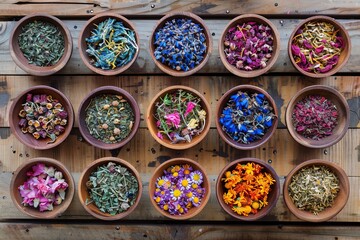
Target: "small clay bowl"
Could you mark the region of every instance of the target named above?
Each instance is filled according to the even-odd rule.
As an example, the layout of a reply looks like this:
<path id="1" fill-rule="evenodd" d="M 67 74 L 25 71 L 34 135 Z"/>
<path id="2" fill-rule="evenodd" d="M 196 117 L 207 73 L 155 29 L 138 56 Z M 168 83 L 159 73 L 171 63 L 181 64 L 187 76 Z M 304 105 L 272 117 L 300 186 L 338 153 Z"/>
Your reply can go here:
<path id="1" fill-rule="evenodd" d="M 271 21 L 266 18 L 259 15 L 253 14 L 245 14 L 237 17 L 231 20 L 227 25 L 221 35 L 219 42 L 218 47 L 220 58 L 225 67 L 232 73 L 240 77 L 247 78 L 251 78 L 259 76 L 268 72 L 272 67 L 275 63 L 280 53 L 280 36 L 276 27 Z M 271 57 L 266 64 L 266 67 L 250 71 L 242 70 L 233 65 L 228 62 L 224 51 L 225 49 L 224 43 L 226 34 L 228 33 L 229 29 L 248 22 L 255 22 L 259 24 L 267 25 L 271 28 L 273 37 L 273 49 Z"/>
<path id="2" fill-rule="evenodd" d="M 306 87 L 301 90 L 295 94 L 288 104 L 285 115 L 285 119 L 287 128 L 289 132 L 293 139 L 303 146 L 311 148 L 325 148 L 331 146 L 335 144 L 343 138 L 347 131 L 349 126 L 350 116 L 349 107 L 347 102 L 344 96 L 336 90 L 334 88 L 322 85 L 314 85 L 312 86 Z M 330 136 L 317 140 L 310 139 L 304 137 L 295 130 L 292 119 L 292 114 L 297 103 L 309 95 L 318 95 L 323 96 L 329 100 L 335 105 L 338 112 L 338 123 L 333 132 Z"/>
<path id="3" fill-rule="evenodd" d="M 276 105 L 274 99 L 264 90 L 258 87 L 251 85 L 239 85 L 232 88 L 225 93 L 220 99 L 217 106 L 216 111 L 216 117 L 215 122 L 217 130 L 221 138 L 232 147 L 242 150 L 249 150 L 254 149 L 260 146 L 265 143 L 271 138 L 275 131 L 277 127 L 278 123 L 278 113 Z M 272 127 L 270 127 L 263 137 L 259 140 L 252 142 L 248 144 L 241 143 L 234 140 L 223 131 L 219 120 L 223 110 L 226 106 L 232 94 L 233 95 L 239 91 L 246 92 L 250 94 L 255 93 L 260 93 L 264 94 L 266 98 L 273 110 L 275 117 L 273 120 Z"/>
<path id="4" fill-rule="evenodd" d="M 28 15 L 24 17 L 20 20 L 12 31 L 10 37 L 10 52 L 13 59 L 16 64 L 23 70 L 28 73 L 32 75 L 41 76 L 46 76 L 54 74 L 62 69 L 66 65 L 70 58 L 72 53 L 72 47 L 73 47 L 71 34 L 65 24 L 57 18 L 53 16 L 46 14 L 34 14 Z M 36 21 L 41 21 L 50 23 L 57 27 L 61 32 L 64 37 L 64 44 L 65 48 L 63 56 L 60 59 L 55 65 L 51 66 L 47 66 L 41 67 L 34 64 L 29 64 L 29 61 L 25 57 L 19 46 L 18 39 L 23 27 L 29 23 L 33 22 Z"/>
<path id="5" fill-rule="evenodd" d="M 283 195 L 285 203 L 289 210 L 293 214 L 298 218 L 305 221 L 314 222 L 321 222 L 326 221 L 336 216 L 345 206 L 348 200 L 350 191 L 350 187 L 349 180 L 344 170 L 339 166 L 331 162 L 324 160 L 317 159 L 313 159 L 304 162 L 298 165 L 293 169 L 289 173 L 286 177 L 283 187 Z M 291 182 L 294 175 L 302 169 L 306 167 L 310 167 L 312 166 L 326 166 L 338 177 L 339 181 L 340 191 L 335 199 L 334 203 L 331 207 L 327 208 L 316 215 L 311 212 L 298 209 L 290 197 L 288 188 Z"/>
<path id="6" fill-rule="evenodd" d="M 92 91 L 84 98 L 80 104 L 78 111 L 78 117 L 79 129 L 82 135 L 87 142 L 96 147 L 107 150 L 112 150 L 120 148 L 129 142 L 135 135 L 139 127 L 140 121 L 140 110 L 138 105 L 136 101 L 132 96 L 132 95 L 123 89 L 113 86 L 103 86 L 98 88 L 97 88 Z M 132 129 L 130 133 L 127 137 L 120 141 L 115 143 L 106 143 L 92 136 L 89 131 L 85 121 L 86 117 L 86 110 L 90 103 L 93 98 L 103 94 L 120 95 L 129 103 L 133 111 L 134 115 L 134 121 Z"/>
<path id="7" fill-rule="evenodd" d="M 157 167 L 154 172 L 149 182 L 149 193 L 150 201 L 158 212 L 164 216 L 176 220 L 184 220 L 189 219 L 194 217 L 201 212 L 206 205 L 209 200 L 211 194 L 211 190 L 210 181 L 204 169 L 200 164 L 193 160 L 186 158 L 174 158 L 169 160 L 168 160 Z M 163 176 L 165 170 L 172 166 L 179 165 L 184 165 L 186 164 L 190 165 L 194 170 L 199 170 L 203 175 L 203 180 L 202 187 L 205 188 L 205 196 L 201 200 L 201 204 L 197 207 L 193 207 L 188 210 L 188 212 L 181 215 L 173 215 L 166 211 L 165 211 L 158 206 L 154 199 L 156 184 L 157 179 Z"/>
<path id="8" fill-rule="evenodd" d="M 123 218 L 127 216 L 135 210 L 140 201 L 142 193 L 142 183 L 141 178 L 139 174 L 135 168 L 129 163 L 125 160 L 113 157 L 104 157 L 94 161 L 85 168 L 81 174 L 79 179 L 78 186 L 78 196 L 81 204 L 87 212 L 98 219 L 111 221 L 112 220 L 118 220 Z M 123 167 L 127 168 L 136 178 L 138 182 L 138 192 L 136 200 L 132 206 L 128 210 L 118 214 L 114 215 L 110 215 L 109 213 L 105 213 L 99 210 L 97 206 L 94 203 L 86 204 L 86 199 L 90 199 L 89 193 L 86 184 L 92 172 L 96 171 L 99 166 L 107 165 L 110 162 L 112 162 Z"/>
<path id="9" fill-rule="evenodd" d="M 37 157 L 26 161 L 21 164 L 16 170 L 11 180 L 10 187 L 10 194 L 13 202 L 18 209 L 23 213 L 35 218 L 44 219 L 50 219 L 60 217 L 64 213 L 71 203 L 74 195 L 75 189 L 75 184 L 73 178 L 71 174 L 65 166 L 61 162 L 54 159 L 41 157 Z M 35 164 L 41 163 L 48 167 L 52 166 L 57 170 L 62 172 L 63 178 L 68 185 L 68 187 L 65 192 L 65 198 L 60 205 L 54 205 L 53 211 L 45 211 L 41 212 L 37 209 L 30 206 L 24 206 L 22 203 L 23 200 L 21 196 L 18 188 L 26 182 L 29 177 L 25 174 L 29 171 L 32 170 L 32 166 L 37 165 Z"/>
<path id="10" fill-rule="evenodd" d="M 275 207 L 280 194 L 280 181 L 278 176 L 274 169 L 270 165 L 259 159 L 253 158 L 243 158 L 231 162 L 222 169 L 217 179 L 216 184 L 216 195 L 217 199 L 223 210 L 233 217 L 245 221 L 254 221 L 264 217 Z M 275 181 L 274 185 L 271 185 L 271 189 L 268 195 L 268 205 L 262 208 L 255 214 L 250 213 L 248 216 L 244 216 L 240 215 L 233 211 L 229 205 L 225 203 L 223 199 L 223 195 L 226 190 L 224 183 L 221 179 L 225 177 L 225 172 L 234 170 L 238 163 L 244 165 L 250 162 L 257 164 L 263 167 L 262 172 L 266 172 L 270 174 Z"/>
<path id="11" fill-rule="evenodd" d="M 64 94 L 58 90 L 54 88 L 48 86 L 42 85 L 33 86 L 19 94 L 14 100 L 10 108 L 9 113 L 9 124 L 12 131 L 16 138 L 25 145 L 31 148 L 39 150 L 44 150 L 53 148 L 57 146 L 63 142 L 69 135 L 72 129 L 74 122 L 74 114 L 72 105 L 68 98 Z M 63 127 L 65 127 L 65 131 L 59 135 L 54 143 L 49 144 L 50 138 L 43 138 L 36 139 L 29 133 L 24 134 L 21 130 L 19 124 L 20 118 L 19 113 L 22 108 L 22 104 L 26 103 L 27 94 L 38 95 L 44 94 L 51 95 L 53 99 L 57 99 L 61 103 L 65 110 L 68 114 L 67 121 L 67 125 Z"/>
<path id="12" fill-rule="evenodd" d="M 133 24 L 126 18 L 118 14 L 114 13 L 101 13 L 103 14 L 98 14 L 88 20 L 85 24 L 80 33 L 78 43 L 80 56 L 82 60 L 87 67 L 94 72 L 98 74 L 109 76 L 117 75 L 127 70 L 136 60 L 138 56 L 140 48 L 140 39 L 138 34 Z M 135 54 L 130 62 L 123 66 L 116 67 L 115 69 L 109 69 L 109 70 L 96 67 L 90 63 L 93 61 L 86 51 L 87 49 L 87 44 L 85 39 L 91 36 L 91 32 L 97 29 L 95 25 L 99 25 L 100 23 L 105 21 L 110 18 L 123 23 L 123 26 L 134 31 L 135 33 L 135 37 L 138 47 Z"/>
<path id="13" fill-rule="evenodd" d="M 195 73 L 205 66 L 208 60 L 212 51 L 212 39 L 209 30 L 205 24 L 204 20 L 198 16 L 192 13 L 188 12 L 174 12 L 167 14 L 159 20 L 156 24 L 151 36 L 149 45 L 150 49 L 150 54 L 153 60 L 158 67 L 164 72 L 172 76 L 178 77 L 182 77 L 189 76 Z M 155 41 L 155 35 L 159 30 L 165 26 L 165 23 L 174 19 L 183 19 L 181 18 L 190 19 L 195 23 L 201 26 L 203 30 L 205 35 L 207 48 L 203 60 L 196 66 L 188 71 L 179 70 L 173 69 L 167 65 L 162 63 L 155 58 L 154 52 L 156 48 L 154 43 Z"/>
<path id="14" fill-rule="evenodd" d="M 210 129 L 211 114 L 210 110 L 210 106 L 206 99 L 199 92 L 192 88 L 185 86 L 178 85 L 174 85 L 164 89 L 157 94 L 151 101 L 147 109 L 146 122 L 151 135 L 157 142 L 166 147 L 172 149 L 178 150 L 182 150 L 190 148 L 194 146 L 203 140 L 209 131 Z M 177 91 L 178 89 L 182 89 L 191 93 L 195 96 L 201 99 L 201 103 L 200 104 L 202 109 L 206 111 L 206 121 L 205 126 L 201 134 L 193 136 L 191 142 L 181 142 L 174 144 L 166 136 L 162 140 L 157 136 L 158 128 L 156 124 L 157 120 L 155 118 L 156 108 L 155 104 L 162 98 L 167 94 L 172 93 Z"/>
<path id="15" fill-rule="evenodd" d="M 293 31 L 289 39 L 288 46 L 288 54 L 292 64 L 300 73 L 306 76 L 314 78 L 322 78 L 330 76 L 338 72 L 345 65 L 349 58 L 351 53 L 351 40 L 349 35 L 346 29 L 338 22 L 333 18 L 325 16 L 313 16 L 302 21 Z M 304 25 L 310 21 L 313 22 L 326 22 L 332 24 L 335 28 L 339 30 L 340 36 L 343 38 L 344 44 L 342 51 L 339 57 L 338 63 L 329 71 L 324 73 L 319 73 L 309 72 L 304 70 L 296 64 L 291 48 L 292 40 L 299 30 L 303 28 Z"/>

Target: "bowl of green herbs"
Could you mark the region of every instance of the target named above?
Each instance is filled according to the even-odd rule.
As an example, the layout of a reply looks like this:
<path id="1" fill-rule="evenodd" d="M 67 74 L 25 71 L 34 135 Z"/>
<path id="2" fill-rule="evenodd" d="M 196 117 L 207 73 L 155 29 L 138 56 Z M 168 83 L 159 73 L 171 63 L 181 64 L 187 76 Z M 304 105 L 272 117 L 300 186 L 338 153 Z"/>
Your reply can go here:
<path id="1" fill-rule="evenodd" d="M 64 23 L 57 18 L 47 14 L 32 14 L 22 18 L 16 25 L 11 33 L 9 42 L 10 44 L 10 53 L 15 63 L 24 71 L 32 75 L 41 76 L 45 76 L 53 74 L 61 70 L 66 65 L 72 54 L 72 38 L 70 32 Z"/>

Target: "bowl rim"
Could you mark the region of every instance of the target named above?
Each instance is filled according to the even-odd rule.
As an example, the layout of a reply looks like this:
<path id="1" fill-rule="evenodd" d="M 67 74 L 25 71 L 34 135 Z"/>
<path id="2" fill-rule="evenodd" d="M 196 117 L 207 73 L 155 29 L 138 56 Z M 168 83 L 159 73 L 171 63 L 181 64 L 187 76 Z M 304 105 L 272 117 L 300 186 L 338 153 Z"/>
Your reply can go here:
<path id="1" fill-rule="evenodd" d="M 176 77 L 182 77 L 189 76 L 195 73 L 204 67 L 208 61 L 212 52 L 213 44 L 212 37 L 208 28 L 204 20 L 197 15 L 191 12 L 183 11 L 177 11 L 175 12 L 171 12 L 162 17 L 155 25 L 151 33 L 149 40 L 149 52 L 153 61 L 159 69 L 169 75 Z M 188 18 L 194 21 L 200 25 L 203 29 L 206 38 L 207 48 L 204 58 L 200 63 L 200 64 L 196 66 L 192 69 L 188 71 L 178 71 L 174 70 L 162 63 L 157 60 L 154 55 L 154 47 L 153 42 L 156 31 L 161 28 L 165 23 L 165 22 L 173 19 L 180 18 L 178 17 Z"/>
<path id="2" fill-rule="evenodd" d="M 194 217 L 202 211 L 207 204 L 210 198 L 211 192 L 211 186 L 210 181 L 207 175 L 205 170 L 200 163 L 197 162 L 191 159 L 183 157 L 178 157 L 180 158 L 174 158 L 167 160 L 161 164 L 154 170 L 152 175 L 149 181 L 149 188 L 148 189 L 150 201 L 156 210 L 164 216 L 175 220 L 186 220 Z M 206 189 L 207 193 L 202 200 L 201 204 L 199 207 L 195 208 L 194 212 L 181 215 L 172 215 L 159 208 L 159 207 L 152 198 L 155 192 L 151 191 L 154 188 L 150 186 L 150 184 L 155 184 L 156 179 L 155 177 L 156 173 L 157 173 L 166 168 L 175 165 L 180 162 L 185 163 L 190 164 L 193 168 L 194 166 L 203 173 L 203 182 L 204 188 L 207 184 L 208 188 Z"/>
<path id="3" fill-rule="evenodd" d="M 273 67 L 277 60 L 280 54 L 280 36 L 279 32 L 274 24 L 268 19 L 260 15 L 256 14 L 243 14 L 234 18 L 227 24 L 223 30 L 219 40 L 218 48 L 219 54 L 221 61 L 228 71 L 232 73 L 237 76 L 245 78 L 251 78 L 259 76 L 264 74 L 268 72 Z M 248 71 L 238 69 L 234 66 L 227 62 L 224 52 L 224 45 L 222 43 L 229 28 L 236 24 L 240 22 L 241 23 L 247 21 L 247 19 L 256 19 L 256 22 L 263 22 L 267 24 L 271 29 L 273 33 L 274 41 L 274 47 L 273 45 L 274 50 L 269 62 L 265 68 Z"/>
<path id="4" fill-rule="evenodd" d="M 20 164 L 15 171 L 11 179 L 10 186 L 10 195 L 13 203 L 16 207 L 21 212 L 35 218 L 44 219 L 49 219 L 59 217 L 65 212 L 72 202 L 75 192 L 75 182 L 72 175 L 65 165 L 61 162 L 57 160 L 52 158 L 42 157 L 36 157 L 25 161 Z M 67 193 L 65 199 L 60 205 L 54 206 L 54 210 L 35 213 L 30 212 L 25 209 L 33 207 L 24 206 L 16 200 L 16 197 L 14 192 L 15 188 L 15 181 L 17 177 L 21 177 L 19 173 L 26 170 L 37 163 L 43 163 L 47 166 L 53 166 L 64 174 L 64 179 L 66 175 L 68 179 L 67 183 L 68 187 L 66 191 Z"/>
<path id="5" fill-rule="evenodd" d="M 277 106 L 275 101 L 268 92 L 261 88 L 253 85 L 244 84 L 242 85 L 238 85 L 230 89 L 223 94 L 219 100 L 216 107 L 216 115 L 215 123 L 217 131 L 221 138 L 228 144 L 233 147 L 237 149 L 244 150 L 251 150 L 259 147 L 269 141 L 276 131 L 279 119 L 278 111 Z M 223 131 L 219 121 L 220 116 L 223 109 L 221 106 L 224 105 L 224 107 L 229 99 L 231 94 L 240 90 L 254 92 L 258 92 L 264 94 L 266 98 L 269 102 L 273 109 L 275 118 L 272 126 L 267 132 L 262 139 L 253 142 L 249 144 L 245 144 L 236 142 L 226 135 L 227 134 Z"/>
<path id="6" fill-rule="evenodd" d="M 350 112 L 348 103 L 344 96 L 339 92 L 335 89 L 329 86 L 323 85 L 313 85 L 306 87 L 295 93 L 295 94 L 288 103 L 286 107 L 285 116 L 285 123 L 289 133 L 295 141 L 302 145 L 306 147 L 313 148 L 325 148 L 333 145 L 340 141 L 343 138 L 347 131 L 350 123 Z M 320 92 L 319 95 L 321 95 L 325 92 L 331 94 L 336 97 L 343 106 L 340 106 L 342 110 L 344 110 L 345 114 L 343 117 L 345 118 L 345 122 L 344 127 L 341 131 L 337 138 L 332 141 L 322 143 L 325 138 L 318 140 L 316 145 L 312 144 L 314 142 L 309 139 L 304 138 L 293 129 L 292 118 L 291 119 L 293 109 L 299 98 L 303 94 L 307 96 L 314 90 L 318 90 Z"/>
<path id="7" fill-rule="evenodd" d="M 231 216 L 240 220 L 247 221 L 254 221 L 262 218 L 269 214 L 272 209 L 276 206 L 281 190 L 279 177 L 275 170 L 271 165 L 260 159 L 249 157 L 241 158 L 233 161 L 227 164 L 220 172 L 217 178 L 216 183 L 216 197 L 218 202 L 222 209 L 226 212 Z M 238 215 L 234 212 L 229 209 L 227 204 L 223 202 L 222 195 L 220 195 L 219 189 L 224 187 L 222 183 L 221 184 L 221 179 L 227 170 L 234 168 L 238 163 L 247 163 L 252 162 L 263 166 L 265 171 L 271 174 L 275 181 L 275 185 L 271 188 L 273 193 L 275 188 L 279 190 L 272 194 L 275 194 L 273 199 L 274 203 L 270 203 L 256 214 L 254 214 L 247 216 L 242 216 Z"/>
<path id="8" fill-rule="evenodd" d="M 59 145 L 67 139 L 70 134 L 74 124 L 74 119 L 75 119 L 73 107 L 70 101 L 64 93 L 57 89 L 46 85 L 37 85 L 29 88 L 21 92 L 13 101 L 10 107 L 9 112 L 9 125 L 12 132 L 19 141 L 25 145 L 33 149 L 40 150 L 47 150 L 55 147 Z M 62 102 L 58 99 L 63 106 L 67 105 L 70 106 L 66 109 L 68 113 L 67 125 L 65 127 L 65 131 L 60 135 L 63 135 L 63 138 L 59 140 L 59 139 L 52 144 L 34 145 L 24 140 L 23 136 L 24 134 L 19 130 L 18 123 L 14 123 L 15 119 L 13 119 L 11 113 L 13 113 L 17 105 L 20 104 L 20 100 L 27 94 L 33 92 L 40 92 L 44 89 L 54 92 L 63 98 Z"/>
<path id="9" fill-rule="evenodd" d="M 340 70 L 341 70 L 344 65 L 346 64 L 350 57 L 351 53 L 352 44 L 351 43 L 351 39 L 345 27 L 334 18 L 322 15 L 316 15 L 303 20 L 295 27 L 288 40 L 288 48 L 287 46 L 288 55 L 292 64 L 297 71 L 306 76 L 314 78 L 323 78 L 328 77 L 334 74 Z M 324 21 L 330 23 L 342 33 L 344 38 L 344 42 L 346 42 L 345 50 L 346 49 L 348 49 L 347 53 L 344 58 L 344 60 L 340 63 L 336 64 L 334 68 L 333 67 L 330 71 L 323 73 L 317 73 L 309 72 L 305 71 L 298 66 L 295 62 L 292 52 L 291 48 L 292 40 L 295 35 L 296 32 L 305 24 L 310 21 Z M 345 52 L 341 52 L 342 55 Z"/>
<path id="10" fill-rule="evenodd" d="M 79 178 L 77 189 L 79 199 L 80 203 L 86 211 L 94 217 L 98 218 L 98 219 L 110 221 L 122 219 L 130 214 L 135 210 L 139 203 L 141 199 L 142 195 L 143 186 L 141 177 L 139 173 L 133 165 L 125 160 L 115 157 L 103 157 L 98 159 L 97 159 L 86 166 L 82 172 Z M 136 200 L 132 206 L 127 210 L 125 212 L 119 213 L 113 216 L 108 213 L 98 214 L 90 209 L 85 203 L 86 198 L 83 199 L 81 192 L 85 185 L 85 191 L 86 189 L 85 182 L 83 185 L 85 175 L 91 170 L 96 167 L 107 163 L 109 162 L 113 162 L 127 168 L 136 178 L 138 182 L 138 192 Z M 90 204 L 94 205 L 93 203 Z"/>
<path id="11" fill-rule="evenodd" d="M 25 16 L 18 21 L 13 29 L 10 34 L 9 42 L 10 48 L 10 54 L 13 60 L 21 69 L 30 74 L 36 76 L 47 76 L 55 73 L 61 70 L 68 62 L 72 54 L 73 49 L 73 45 L 71 33 L 65 24 L 61 20 L 54 16 L 44 13 L 34 13 Z M 20 28 L 24 25 L 28 23 L 34 21 L 38 19 L 49 22 L 54 25 L 63 33 L 64 37 L 65 50 L 63 55 L 55 65 L 42 67 L 27 63 L 26 65 L 24 60 L 29 61 L 23 56 L 19 57 L 15 52 L 15 50 L 22 52 L 19 47 L 16 40 L 20 32 Z M 24 61 L 20 60 L 22 57 Z"/>
<path id="12" fill-rule="evenodd" d="M 141 113 L 137 102 L 133 96 L 127 91 L 119 87 L 108 85 L 106 86 L 102 86 L 94 89 L 87 94 L 82 100 L 79 106 L 78 111 L 78 119 L 79 129 L 82 136 L 86 141 L 92 145 L 101 149 L 107 150 L 111 150 L 118 149 L 122 147 L 126 144 L 131 141 L 137 132 L 140 124 L 140 117 Z M 85 103 L 95 97 L 102 94 L 113 94 L 111 92 L 115 92 L 121 95 L 127 99 L 133 111 L 134 115 L 134 121 L 132 129 L 129 135 L 124 139 L 119 142 L 115 143 L 106 143 L 99 140 L 90 135 L 89 131 L 87 127 L 84 119 L 82 119 L 83 111 L 85 115 L 86 108 Z M 111 93 L 105 93 L 109 92 Z"/>
<path id="13" fill-rule="evenodd" d="M 348 200 L 350 193 L 350 185 L 348 177 L 345 171 L 338 165 L 332 162 L 326 160 L 320 159 L 310 159 L 312 160 L 307 160 L 301 163 L 296 166 L 286 175 L 285 180 L 283 186 L 283 197 L 285 204 L 292 214 L 293 214 L 298 218 L 305 221 L 314 222 L 321 222 L 326 221 L 336 216 L 345 206 Z M 332 172 L 338 177 L 340 182 L 340 177 L 344 181 L 345 191 L 345 201 L 339 205 L 339 209 L 338 209 L 331 215 L 324 215 L 323 212 L 318 213 L 318 215 L 315 215 L 310 212 L 303 210 L 298 209 L 294 204 L 290 198 L 288 188 L 287 188 L 291 181 L 292 176 L 298 172 L 302 168 L 311 166 L 313 165 L 320 166 L 325 166 L 331 169 Z"/>
<path id="14" fill-rule="evenodd" d="M 113 76 L 122 73 L 131 67 L 135 62 L 139 54 L 140 50 L 140 38 L 134 24 L 128 19 L 122 15 L 116 13 L 106 12 L 97 14 L 88 20 L 84 25 L 79 35 L 78 41 L 79 53 L 82 60 L 85 65 L 92 71 L 98 74 L 106 76 Z M 83 44 L 85 36 L 85 31 L 89 26 L 95 22 L 99 21 L 104 18 L 106 19 L 109 18 L 114 18 L 118 21 L 121 21 L 124 25 L 128 25 L 128 28 L 134 31 L 135 35 L 135 39 L 138 47 L 131 61 L 125 65 L 120 67 L 116 67 L 115 69 L 104 70 L 96 67 L 89 63 L 89 58 L 85 53 L 86 49 Z M 86 47 L 86 42 L 85 45 Z"/>
<path id="15" fill-rule="evenodd" d="M 178 150 L 183 150 L 191 148 L 199 143 L 205 138 L 208 133 L 210 129 L 211 113 L 211 109 L 210 105 L 204 96 L 199 92 L 195 89 L 187 86 L 181 85 L 172 85 L 163 89 L 154 96 L 150 102 L 147 108 L 146 117 L 146 123 L 150 133 L 153 138 L 160 144 L 168 148 Z M 200 135 L 199 135 L 189 143 L 179 144 L 174 144 L 168 143 L 164 141 L 157 137 L 155 132 L 157 129 L 157 127 L 154 127 L 154 124 L 152 124 L 154 116 L 151 115 L 153 109 L 156 102 L 160 97 L 168 92 L 173 92 L 179 89 L 182 89 L 192 93 L 201 99 L 203 106 L 203 110 L 207 110 L 206 115 L 206 119 L 208 120 L 205 125 L 204 129 Z"/>

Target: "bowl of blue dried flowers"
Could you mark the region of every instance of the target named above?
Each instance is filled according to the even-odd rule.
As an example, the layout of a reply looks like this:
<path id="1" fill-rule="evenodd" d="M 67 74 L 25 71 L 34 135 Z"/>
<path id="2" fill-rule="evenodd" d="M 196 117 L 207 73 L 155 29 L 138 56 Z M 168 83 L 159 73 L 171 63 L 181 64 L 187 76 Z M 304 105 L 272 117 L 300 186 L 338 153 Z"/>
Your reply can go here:
<path id="1" fill-rule="evenodd" d="M 131 164 L 124 160 L 113 157 L 105 157 L 96 160 L 87 166 L 81 174 L 78 185 L 78 195 L 81 203 L 87 212 L 97 218 L 104 220 L 117 220 L 125 217 L 135 210 L 140 201 L 142 193 L 142 184 L 140 176 L 136 169 Z"/>
<path id="2" fill-rule="evenodd" d="M 74 114 L 72 104 L 64 94 L 58 90 L 48 86 L 42 85 L 34 86 L 20 93 L 14 100 L 10 108 L 9 115 L 9 122 L 10 128 L 17 139 L 28 147 L 39 150 L 46 150 L 57 146 L 63 142 L 69 135 L 72 129 L 74 122 Z"/>
<path id="3" fill-rule="evenodd" d="M 132 95 L 123 89 L 113 86 L 102 86 L 91 91 L 83 100 L 80 104 L 78 111 L 78 117 L 79 129 L 82 135 L 87 142 L 94 146 L 102 149 L 111 150 L 120 148 L 129 142 L 135 135 L 138 129 L 140 122 L 140 110 L 136 101 L 132 96 Z"/>
<path id="4" fill-rule="evenodd" d="M 166 15 L 158 21 L 154 29 L 150 39 L 150 54 L 156 65 L 164 72 L 172 76 L 181 77 L 192 75 L 203 67 L 207 62 L 212 51 L 212 40 L 207 27 L 202 19 L 196 15 L 189 12 L 175 12 Z"/>
<path id="5" fill-rule="evenodd" d="M 64 23 L 55 17 L 47 14 L 32 14 L 22 18 L 11 32 L 10 39 L 10 53 L 15 63 L 26 72 L 38 76 L 45 76 L 53 74 L 59 71 L 66 65 L 72 54 L 72 40 L 70 32 Z"/>
<path id="6" fill-rule="evenodd" d="M 226 92 L 220 99 L 216 109 L 216 119 L 215 121 L 217 130 L 221 138 L 232 147 L 243 150 L 248 150 L 256 148 L 268 141 L 274 133 L 277 127 L 278 121 L 278 113 L 275 102 L 271 96 L 264 90 L 258 87 L 251 85 L 240 85 L 234 87 Z"/>
<path id="7" fill-rule="evenodd" d="M 139 37 L 133 24 L 126 18 L 120 15 L 113 13 L 103 13 L 93 17 L 86 22 L 80 34 L 78 45 L 81 58 L 87 67 L 91 70 L 102 75 L 116 75 L 121 73 L 128 69 L 135 61 L 139 53 Z"/>
<path id="8" fill-rule="evenodd" d="M 220 58 L 226 68 L 232 73 L 240 77 L 252 78 L 253 77 L 259 76 L 268 72 L 275 63 L 280 53 L 280 36 L 274 24 L 269 20 L 259 15 L 253 14 L 245 14 L 232 19 L 225 28 L 219 41 L 219 50 Z"/>

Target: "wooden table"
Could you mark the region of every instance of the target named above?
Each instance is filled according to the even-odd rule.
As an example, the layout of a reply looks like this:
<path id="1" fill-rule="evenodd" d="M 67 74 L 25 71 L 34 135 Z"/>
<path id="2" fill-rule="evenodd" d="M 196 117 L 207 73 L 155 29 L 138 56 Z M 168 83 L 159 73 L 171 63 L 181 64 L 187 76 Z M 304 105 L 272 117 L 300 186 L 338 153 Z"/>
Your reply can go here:
<path id="1" fill-rule="evenodd" d="M 360 84 L 360 19 L 360 3 L 355 0 L 329 1 L 315 1 L 311 0 L 293 1 L 284 0 L 272 1 L 267 0 L 231 1 L 212 0 L 206 1 L 190 0 L 174 1 L 170 0 L 148 1 L 115 0 L 109 1 L 96 0 L 60 1 L 25 1 L 5 0 L 0 3 L 0 188 L 0 239 L 175 239 L 319 239 L 360 239 L 360 233 Z M 209 135 L 198 145 L 186 151 L 173 151 L 160 146 L 150 135 L 143 118 L 150 100 L 160 89 L 175 84 L 181 84 L 193 87 L 205 95 L 214 112 L 218 100 L 225 91 L 238 84 L 251 84 L 264 88 L 275 99 L 281 116 L 277 131 L 268 143 L 253 151 L 240 151 L 232 148 L 219 138 L 213 118 Z M 325 223 L 317 224 L 302 222 L 288 211 L 281 195 L 275 209 L 265 218 L 255 222 L 241 222 L 233 219 L 222 210 L 215 197 L 215 181 L 220 170 L 229 162 L 239 158 L 252 156 L 271 163 L 281 179 L 281 184 L 292 167 L 306 160 L 318 158 L 325 159 L 340 165 L 348 174 L 351 186 L 350 198 L 346 206 L 336 217 Z M 131 93 L 138 102 L 142 115 L 140 128 L 134 139 L 120 150 L 106 151 L 95 148 L 83 141 L 76 122 L 71 134 L 64 143 L 52 150 L 37 151 L 24 146 L 11 134 L 8 122 L 9 108 L 14 98 L 23 90 L 38 84 L 49 85 L 58 89 L 68 96 L 77 112 L 80 102 L 90 90 L 103 85 L 112 85 L 120 87 Z M 55 158 L 65 164 L 69 168 L 77 182 L 80 172 L 93 160 L 106 156 L 114 156 L 127 160 L 141 173 L 144 187 L 143 196 L 137 209 L 122 221 L 106 222 L 95 219 L 83 209 L 76 194 L 68 210 L 58 220 L 36 220 L 21 214 L 12 203 L 9 191 L 9 184 L 14 170 L 25 160 L 39 156 Z M 189 11 L 199 15 L 204 19 L 212 34 L 214 51 L 205 67 L 193 77 L 176 78 L 163 74 L 155 65 L 150 56 L 148 43 L 151 32 L 159 18 L 170 11 Z M 320 84 L 333 87 L 340 91 L 348 101 L 351 112 L 350 128 L 344 138 L 334 146 L 323 149 L 309 149 L 301 146 L 292 139 L 284 124 L 284 114 L 288 102 L 295 93 L 306 86 Z M 45 12 L 56 16 L 63 20 L 72 33 L 74 49 L 71 59 L 65 68 L 56 75 L 45 77 L 30 76 L 17 67 L 10 56 L 9 47 L 9 34 L 18 19 L 33 12 Z M 292 66 L 287 55 L 288 36 L 300 20 L 316 14 L 323 14 L 336 17 L 349 32 L 353 46 L 350 60 L 337 75 L 321 79 L 312 79 L 299 75 Z M 221 63 L 217 48 L 221 32 L 230 19 L 242 13 L 257 13 L 269 18 L 278 28 L 281 38 L 281 54 L 270 73 L 253 79 L 241 79 L 229 73 Z M 212 196 L 204 210 L 192 220 L 179 222 L 166 219 L 152 208 L 148 194 L 148 181 L 156 166 L 172 157 L 186 157 L 196 160 L 205 167 L 212 184 Z M 134 65 L 123 74 L 113 77 L 106 77 L 94 74 L 81 62 L 77 44 L 79 32 L 88 18 L 100 12 L 112 12 L 123 14 L 133 22 L 140 35 L 141 52 Z"/>

